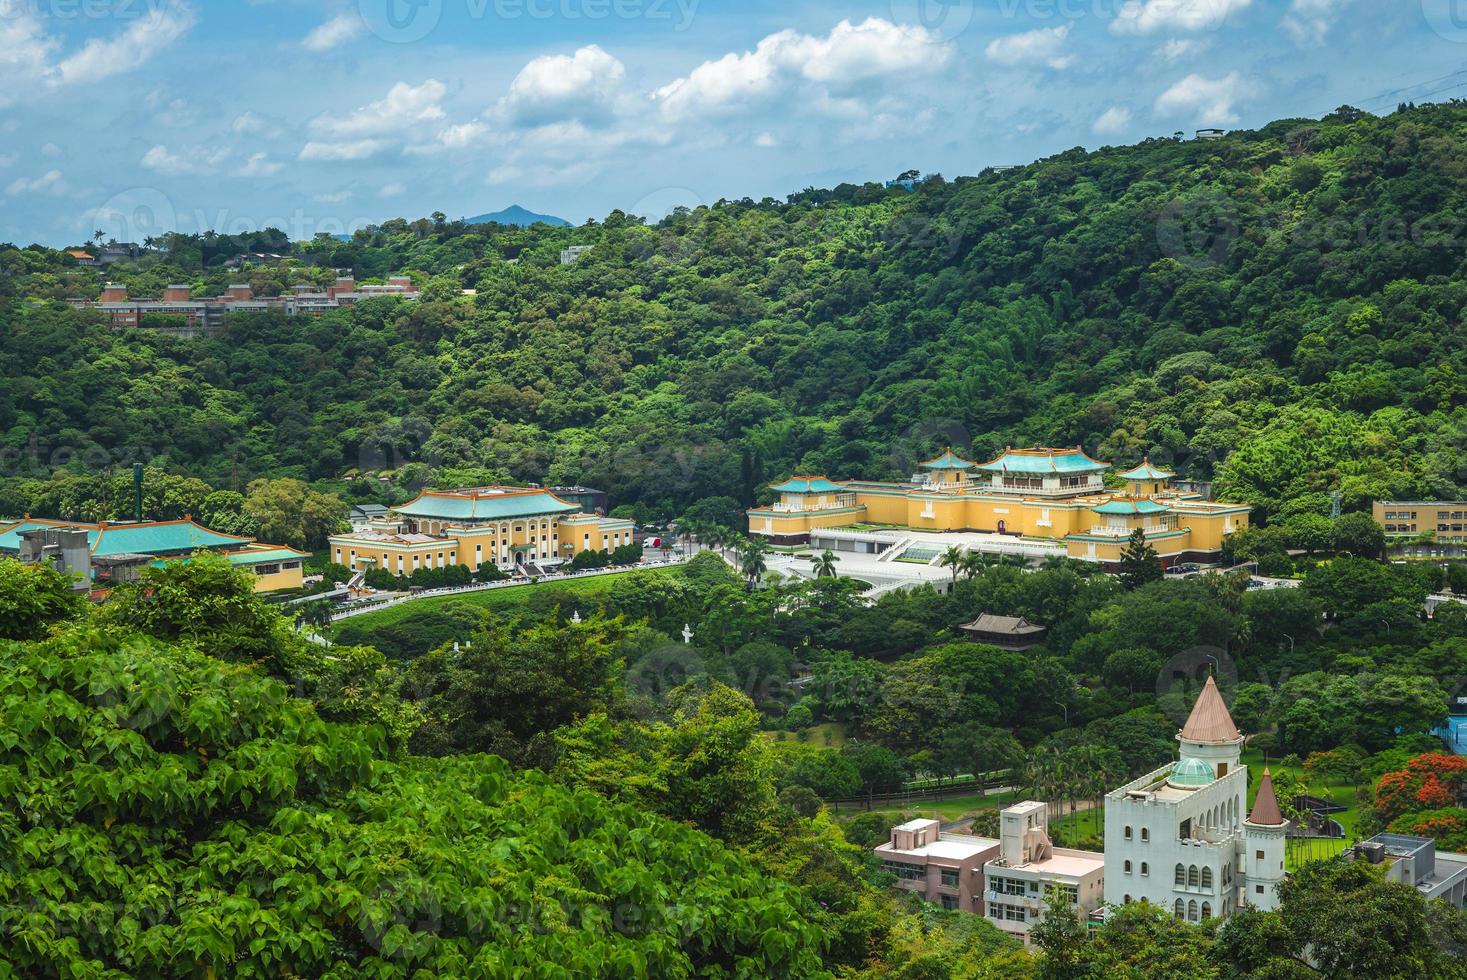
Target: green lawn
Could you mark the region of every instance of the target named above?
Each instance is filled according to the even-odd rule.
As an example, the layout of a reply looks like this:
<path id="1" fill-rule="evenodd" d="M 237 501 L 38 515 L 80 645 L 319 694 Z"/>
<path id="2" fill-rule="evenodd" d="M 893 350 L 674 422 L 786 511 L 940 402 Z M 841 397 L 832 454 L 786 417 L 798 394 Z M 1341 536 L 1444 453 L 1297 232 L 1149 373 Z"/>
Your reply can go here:
<path id="1" fill-rule="evenodd" d="M 1088 837 L 1103 837 L 1102 809 L 1093 808 L 1078 812 L 1072 816 L 1068 812 L 1068 804 L 1062 800 L 1052 811 L 1062 813 L 1059 817 L 1051 816 L 1049 825 L 1064 833 L 1067 840 L 1072 840 Z"/>
<path id="2" fill-rule="evenodd" d="M 844 723 L 828 722 L 805 729 L 803 742 L 796 733 L 784 732 L 766 732 L 765 736 L 773 740 L 801 744 L 818 748 L 840 749 L 846 744 L 847 738 Z"/>
<path id="3" fill-rule="evenodd" d="M 907 820 L 921 817 L 938 819 L 946 822 L 958 820 L 984 810 L 1001 809 L 1023 798 L 1021 793 L 1010 791 L 982 796 L 975 792 L 938 799 L 923 800 L 916 799 L 906 805 L 894 805 L 888 802 L 878 803 L 871 811 L 886 816 L 894 826 Z M 847 817 L 866 812 L 864 804 L 835 804 L 831 810 L 838 815 Z"/>
<path id="4" fill-rule="evenodd" d="M 328 635 L 334 635 L 335 629 L 348 624 L 368 630 L 396 624 L 408 616 L 427 611 L 449 603 L 462 603 L 502 609 L 523 605 L 536 590 L 550 590 L 580 594 L 594 594 L 608 590 L 622 575 L 637 573 L 648 575 L 676 575 L 682 572 L 682 566 L 662 566 L 567 580 L 561 580 L 434 597 L 406 602 L 384 609 L 343 620 L 334 626 Z"/>

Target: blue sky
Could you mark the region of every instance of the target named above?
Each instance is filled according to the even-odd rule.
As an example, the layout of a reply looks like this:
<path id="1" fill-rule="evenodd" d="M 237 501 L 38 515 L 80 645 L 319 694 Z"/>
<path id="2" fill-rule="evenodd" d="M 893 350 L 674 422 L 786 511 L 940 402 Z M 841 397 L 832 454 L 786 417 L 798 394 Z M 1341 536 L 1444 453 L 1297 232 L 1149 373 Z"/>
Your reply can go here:
<path id="1" fill-rule="evenodd" d="M 889 177 L 908 167 L 958 176 L 1079 146 L 1093 147 L 1206 126 L 1249 127 L 1280 117 L 1318 115 L 1346 102 L 1386 112 L 1402 99 L 1442 99 L 1467 94 L 1467 0 L 882 0 L 866 3 L 699 0 L 0 0 L 0 241 L 71 244 L 100 228 L 121 239 L 156 231 L 237 230 L 274 224 L 298 238 L 441 209 L 454 218 L 518 204 L 579 222 L 618 207 L 658 217 L 673 206 Z"/>

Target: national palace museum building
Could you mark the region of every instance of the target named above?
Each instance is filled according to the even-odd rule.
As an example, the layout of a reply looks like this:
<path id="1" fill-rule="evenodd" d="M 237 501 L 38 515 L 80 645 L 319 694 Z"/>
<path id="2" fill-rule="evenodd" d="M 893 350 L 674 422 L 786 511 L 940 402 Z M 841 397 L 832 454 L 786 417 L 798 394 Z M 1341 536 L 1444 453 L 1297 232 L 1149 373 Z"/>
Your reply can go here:
<path id="1" fill-rule="evenodd" d="M 630 521 L 583 513 L 581 507 L 540 488 L 489 487 L 424 493 L 411 502 L 393 508 L 385 519 L 369 522 L 364 529 L 330 538 L 330 559 L 357 572 L 379 567 L 403 578 L 420 569 L 463 565 L 475 569 L 489 561 L 506 570 L 555 568 L 583 551 L 610 551 L 634 541 L 634 524 Z"/>
<path id="2" fill-rule="evenodd" d="M 921 473 L 906 482 L 832 481 L 823 476 L 796 476 L 771 487 L 781 495 L 777 504 L 748 511 L 750 532 L 778 544 L 804 545 L 819 530 L 896 528 L 932 532 L 976 532 L 1063 544 L 1069 558 L 1115 566 L 1134 531 L 1140 529 L 1165 564 L 1218 559 L 1225 537 L 1249 524 L 1250 506 L 1209 501 L 1200 494 L 1172 488 L 1173 474 L 1146 461 L 1117 475 L 1124 489 L 1108 489 L 1105 478 L 1112 465 L 1090 458 L 1082 449 L 1032 448 L 1006 451 L 996 459 L 981 463 L 965 460 L 950 451 L 921 465 Z"/>

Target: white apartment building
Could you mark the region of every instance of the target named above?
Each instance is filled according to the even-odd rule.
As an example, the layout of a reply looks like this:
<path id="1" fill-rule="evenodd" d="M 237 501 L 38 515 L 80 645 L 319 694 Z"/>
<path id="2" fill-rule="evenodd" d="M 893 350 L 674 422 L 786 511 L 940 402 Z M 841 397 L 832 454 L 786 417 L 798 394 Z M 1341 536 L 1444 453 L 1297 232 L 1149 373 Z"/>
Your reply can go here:
<path id="1" fill-rule="evenodd" d="M 1096 852 L 1054 847 L 1048 835 L 1048 803 L 1027 801 L 1001 811 L 999 855 L 984 866 L 985 891 L 984 902 L 987 918 L 999 929 L 1029 944 L 1029 932 L 1045 916 L 1049 893 L 1057 888 L 1080 918 L 1086 918 L 1105 902 L 1105 855 Z"/>

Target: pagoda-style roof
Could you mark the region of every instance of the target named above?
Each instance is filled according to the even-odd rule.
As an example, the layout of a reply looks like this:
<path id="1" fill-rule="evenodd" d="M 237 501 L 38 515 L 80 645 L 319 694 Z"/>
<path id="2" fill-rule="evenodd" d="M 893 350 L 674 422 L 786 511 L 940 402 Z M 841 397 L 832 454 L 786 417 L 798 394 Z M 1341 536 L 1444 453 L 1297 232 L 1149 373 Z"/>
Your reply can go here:
<path id="1" fill-rule="evenodd" d="M 847 488 L 831 481 L 823 476 L 795 476 L 781 483 L 773 485 L 769 488 L 780 493 L 829 493 L 844 492 Z"/>
<path id="2" fill-rule="evenodd" d="M 253 543 L 251 538 L 224 534 L 204 527 L 188 519 L 176 521 L 135 524 L 100 524 L 98 536 L 92 546 L 92 554 L 97 557 L 130 554 L 186 554 L 202 549 L 237 548 Z"/>
<path id="3" fill-rule="evenodd" d="M 1025 618 L 994 615 L 984 613 L 971 623 L 962 625 L 958 628 L 965 631 L 995 634 L 1011 634 L 1015 636 L 1031 636 L 1044 633 L 1047 627 L 1030 623 Z"/>
<path id="4" fill-rule="evenodd" d="M 1120 478 L 1129 481 L 1166 481 L 1175 477 L 1175 473 L 1160 469 L 1152 465 L 1148 458 L 1143 458 L 1142 463 L 1134 468 L 1119 474 Z"/>
<path id="5" fill-rule="evenodd" d="M 1209 676 L 1193 709 L 1179 736 L 1180 740 L 1207 743 L 1228 743 L 1240 741 L 1242 736 L 1234 723 L 1213 677 Z"/>
<path id="6" fill-rule="evenodd" d="M 1270 771 L 1265 769 L 1252 811 L 1247 819 L 1248 823 L 1258 826 L 1283 826 L 1286 822 L 1279 807 Z"/>
<path id="7" fill-rule="evenodd" d="M 937 458 L 920 464 L 921 469 L 936 470 L 967 470 L 975 468 L 978 464 L 960 457 L 948 449 Z"/>
<path id="8" fill-rule="evenodd" d="M 531 488 L 492 487 L 482 489 L 451 491 L 427 491 L 411 502 L 391 509 L 393 513 L 411 517 L 451 521 L 490 521 L 573 513 L 581 509 L 547 491 Z"/>
<path id="9" fill-rule="evenodd" d="M 1142 516 L 1169 513 L 1169 508 L 1150 500 L 1118 498 L 1090 509 L 1095 513 L 1104 515 L 1123 516 Z"/>
<path id="10" fill-rule="evenodd" d="M 977 465 L 976 469 L 996 473 L 1063 475 L 1097 473 L 1109 469 L 1110 465 L 1091 458 L 1079 447 L 1071 449 L 1037 448 L 1017 450 L 1010 449 L 991 461 Z"/>

